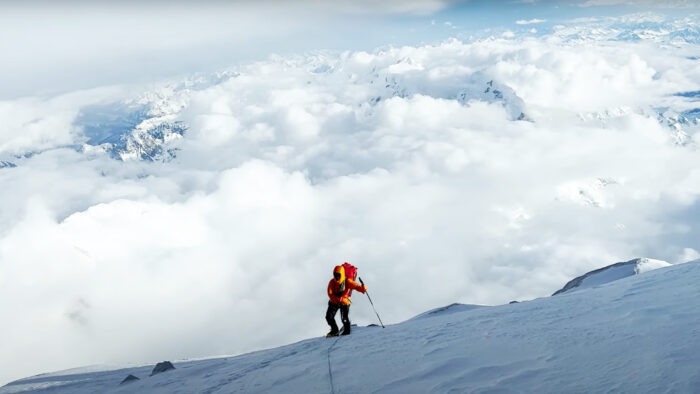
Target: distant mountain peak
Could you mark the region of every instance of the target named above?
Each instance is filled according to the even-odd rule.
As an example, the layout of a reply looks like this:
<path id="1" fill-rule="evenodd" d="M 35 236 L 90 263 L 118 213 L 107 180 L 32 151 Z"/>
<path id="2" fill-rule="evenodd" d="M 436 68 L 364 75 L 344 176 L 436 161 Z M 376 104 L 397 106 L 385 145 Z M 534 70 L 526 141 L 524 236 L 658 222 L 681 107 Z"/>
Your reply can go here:
<path id="1" fill-rule="evenodd" d="M 666 267 L 672 265 L 665 261 L 646 258 L 638 258 L 624 262 L 620 262 L 598 269 L 589 272 L 570 281 L 561 289 L 552 294 L 552 296 L 560 294 L 598 286 L 634 275 L 660 268 Z"/>

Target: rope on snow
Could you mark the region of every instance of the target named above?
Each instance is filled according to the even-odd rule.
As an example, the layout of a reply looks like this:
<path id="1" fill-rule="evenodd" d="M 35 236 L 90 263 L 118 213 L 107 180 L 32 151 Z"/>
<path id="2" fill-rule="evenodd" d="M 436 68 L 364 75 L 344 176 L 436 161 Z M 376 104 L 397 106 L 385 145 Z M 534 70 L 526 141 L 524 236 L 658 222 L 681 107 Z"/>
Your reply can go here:
<path id="1" fill-rule="evenodd" d="M 331 367 L 330 354 L 332 349 L 337 343 L 340 338 L 339 336 L 328 349 L 327 353 L 328 363 L 328 368 L 330 380 L 331 390 L 331 394 L 335 394 L 334 386 L 333 381 L 333 377 Z"/>

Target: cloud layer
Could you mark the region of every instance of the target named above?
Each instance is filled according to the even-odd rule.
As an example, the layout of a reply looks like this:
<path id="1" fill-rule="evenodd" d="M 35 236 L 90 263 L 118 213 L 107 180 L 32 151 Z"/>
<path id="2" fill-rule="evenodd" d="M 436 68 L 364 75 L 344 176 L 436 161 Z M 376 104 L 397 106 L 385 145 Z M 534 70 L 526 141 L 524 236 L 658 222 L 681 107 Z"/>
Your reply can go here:
<path id="1" fill-rule="evenodd" d="M 320 53 L 276 58 L 239 67 L 199 84 L 197 78 L 164 85 L 135 97 L 131 89 L 107 89 L 1 103 L 0 158 L 18 166 L 0 169 L 0 201 L 0 318 L 2 322 L 0 369 L 9 378 L 40 371 L 101 362 L 116 363 L 235 353 L 324 333 L 325 288 L 333 266 L 347 260 L 357 265 L 385 322 L 396 322 L 437 306 L 454 302 L 492 304 L 545 296 L 576 275 L 610 263 L 645 256 L 676 262 L 697 257 L 700 183 L 697 121 L 682 114 L 695 109 L 697 97 L 675 93 L 700 91 L 697 44 L 685 43 L 671 46 L 650 41 L 569 40 L 564 33 L 540 37 L 493 38 L 472 42 L 450 40 L 438 45 L 394 48 L 373 52 Z M 167 146 L 178 151 L 175 159 L 164 163 L 114 160 L 98 146 L 90 146 L 77 119 L 85 106 L 115 102 L 147 104 L 160 115 L 190 125 L 187 134 Z M 375 321 L 368 303 L 358 293 L 350 316 L 360 325 Z M 31 355 L 42 353 L 41 363 Z"/>

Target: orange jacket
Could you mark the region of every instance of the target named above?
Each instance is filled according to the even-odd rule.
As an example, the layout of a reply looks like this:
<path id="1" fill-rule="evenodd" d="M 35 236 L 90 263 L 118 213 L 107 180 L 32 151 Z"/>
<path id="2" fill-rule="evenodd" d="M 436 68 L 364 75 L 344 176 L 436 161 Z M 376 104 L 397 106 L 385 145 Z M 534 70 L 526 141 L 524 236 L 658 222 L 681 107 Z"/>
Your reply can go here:
<path id="1" fill-rule="evenodd" d="M 356 290 L 362 293 L 366 292 L 366 286 L 359 284 L 351 279 L 345 277 L 344 269 L 341 265 L 334 267 L 334 274 L 339 273 L 340 275 L 339 279 L 332 278 L 329 282 L 327 290 L 327 293 L 332 303 L 339 304 L 350 305 L 351 301 L 350 300 L 352 290 Z"/>

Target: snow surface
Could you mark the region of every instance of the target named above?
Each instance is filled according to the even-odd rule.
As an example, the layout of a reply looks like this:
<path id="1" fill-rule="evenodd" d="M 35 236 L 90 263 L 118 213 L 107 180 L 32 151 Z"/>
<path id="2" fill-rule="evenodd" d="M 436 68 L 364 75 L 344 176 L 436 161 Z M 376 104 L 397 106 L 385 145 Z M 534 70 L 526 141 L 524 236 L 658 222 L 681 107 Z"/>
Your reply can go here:
<path id="1" fill-rule="evenodd" d="M 586 288 L 598 286 L 630 276 L 650 271 L 656 269 L 670 266 L 671 264 L 664 261 L 646 258 L 640 258 L 624 262 L 616 263 L 587 273 L 574 279 L 567 283 L 564 287 L 553 294 L 554 295 L 575 291 Z"/>
<path id="2" fill-rule="evenodd" d="M 35 392 L 68 393 L 320 393 L 407 393 L 492 392 L 565 393 L 602 392 L 633 393 L 698 392 L 700 387 L 700 295 L 696 284 L 700 282 L 700 260 L 625 278 L 597 287 L 531 301 L 494 307 L 452 306 L 437 309 L 403 323 L 381 327 L 359 327 L 348 337 L 310 339 L 286 346 L 233 357 L 175 363 L 175 370 L 149 377 L 153 365 L 98 372 L 69 371 L 24 379 L 0 388 L 0 393 Z M 141 380 L 120 386 L 120 382 L 131 373 Z"/>

